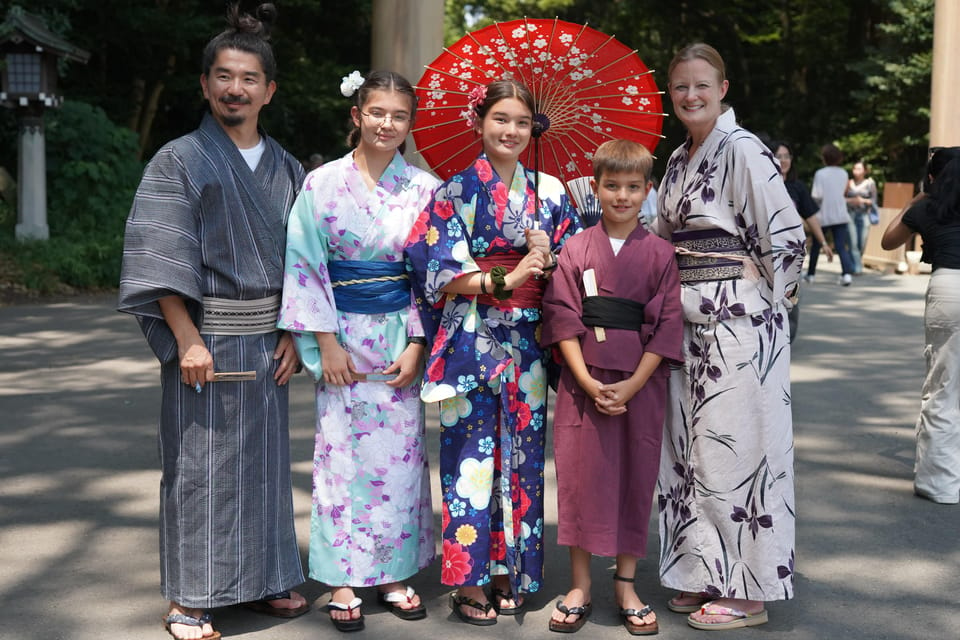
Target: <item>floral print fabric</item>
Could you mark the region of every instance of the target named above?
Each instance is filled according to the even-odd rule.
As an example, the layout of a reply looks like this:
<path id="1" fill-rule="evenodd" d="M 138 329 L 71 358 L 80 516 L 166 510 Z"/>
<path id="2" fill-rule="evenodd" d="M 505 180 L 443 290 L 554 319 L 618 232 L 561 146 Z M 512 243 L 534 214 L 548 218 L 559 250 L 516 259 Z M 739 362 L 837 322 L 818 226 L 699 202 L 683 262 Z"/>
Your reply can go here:
<path id="1" fill-rule="evenodd" d="M 428 470 L 424 444 L 424 415 L 417 384 L 397 390 L 381 382 L 355 382 L 349 386 L 324 385 L 321 364 L 314 332 L 334 332 L 359 372 L 380 371 L 393 362 L 406 347 L 408 335 L 423 335 L 417 312 L 412 306 L 392 313 L 359 314 L 337 310 L 326 265 L 335 260 L 402 261 L 404 244 L 415 219 L 437 185 L 436 179 L 405 162 L 398 152 L 372 191 L 368 189 L 350 154 L 310 173 L 290 215 L 284 293 L 279 326 L 300 333 L 296 345 L 315 380 L 317 412 L 309 565 L 309 577 L 330 585 L 368 586 L 403 580 L 429 564 L 434 557 L 433 522 Z"/>
<path id="2" fill-rule="evenodd" d="M 684 327 L 684 364 L 671 380 L 657 494 L 661 543 L 660 572 L 662 585 L 687 592 L 707 592 L 710 596 L 762 600 L 790 599 L 793 595 L 795 514 L 792 427 L 789 374 L 790 350 L 786 313 L 800 273 L 805 249 L 802 223 L 782 182 L 771 153 L 752 134 L 736 126 L 734 112 L 729 109 L 693 156 L 689 156 L 690 140 L 671 155 L 660 191 L 656 232 L 667 239 L 677 230 L 715 229 L 739 236 L 751 259 L 743 278 L 682 284 Z"/>
<path id="3" fill-rule="evenodd" d="M 555 251 L 581 226 L 558 179 L 540 175 L 539 207 L 535 205 L 532 174 L 519 165 L 509 182 L 500 180 L 483 154 L 470 167 L 442 184 L 414 227 L 407 250 L 425 331 L 432 342 L 422 395 L 425 401 L 439 401 L 441 425 L 440 471 L 443 500 L 442 526 L 443 548 L 442 582 L 449 585 L 483 585 L 495 574 L 509 574 L 516 590 L 537 591 L 542 584 L 543 540 L 543 482 L 546 400 L 545 359 L 537 343 L 541 309 L 479 304 L 474 295 L 443 294 L 442 289 L 456 278 L 479 270 L 473 256 L 492 256 L 527 251 L 524 230 L 538 224 L 550 237 Z"/>

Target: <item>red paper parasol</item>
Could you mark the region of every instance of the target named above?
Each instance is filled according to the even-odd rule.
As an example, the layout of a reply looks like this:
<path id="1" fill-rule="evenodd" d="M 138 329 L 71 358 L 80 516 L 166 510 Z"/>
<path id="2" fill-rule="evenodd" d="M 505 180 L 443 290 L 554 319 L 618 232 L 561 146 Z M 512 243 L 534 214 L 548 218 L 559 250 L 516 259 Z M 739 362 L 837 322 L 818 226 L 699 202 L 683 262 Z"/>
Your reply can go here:
<path id="1" fill-rule="evenodd" d="M 591 28 L 555 19 L 526 19 L 494 24 L 464 36 L 429 65 L 416 88 L 420 100 L 414 137 L 418 149 L 433 170 L 444 180 L 469 165 L 480 151 L 480 141 L 463 116 L 471 89 L 510 77 L 526 84 L 532 91 L 540 113 L 546 118 L 548 127 L 541 137 L 540 164 L 533 162 L 534 143 L 520 157 L 525 166 L 535 167 L 566 182 L 579 176 L 592 175 L 591 158 L 597 146 L 606 140 L 624 138 L 640 142 L 653 152 L 661 136 L 663 114 L 660 95 L 651 73 L 635 52 L 613 38 Z"/>

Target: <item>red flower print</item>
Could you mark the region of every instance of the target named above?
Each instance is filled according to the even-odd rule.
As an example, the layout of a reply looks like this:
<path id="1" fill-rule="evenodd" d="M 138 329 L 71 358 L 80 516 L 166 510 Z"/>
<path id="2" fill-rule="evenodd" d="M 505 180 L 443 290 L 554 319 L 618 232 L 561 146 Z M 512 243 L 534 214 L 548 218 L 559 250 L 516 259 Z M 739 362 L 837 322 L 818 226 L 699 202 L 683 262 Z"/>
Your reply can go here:
<path id="1" fill-rule="evenodd" d="M 431 354 L 431 356 L 445 349 L 446 348 L 447 334 L 447 329 L 441 326 L 437 331 L 437 332 L 434 338 Z"/>
<path id="2" fill-rule="evenodd" d="M 479 177 L 482 182 L 488 182 L 493 178 L 492 165 L 488 161 L 478 160 L 475 164 L 475 168 Z"/>
<path id="3" fill-rule="evenodd" d="M 506 389 L 508 400 L 508 410 L 510 413 L 514 413 L 518 411 L 520 403 L 518 399 L 518 386 L 516 382 L 506 382 Z"/>
<path id="4" fill-rule="evenodd" d="M 446 531 L 449 525 L 451 519 L 448 506 L 445 501 L 442 505 L 442 522 L 441 531 Z"/>
<path id="5" fill-rule="evenodd" d="M 518 402 L 515 412 L 517 419 L 517 431 L 519 432 L 524 430 L 529 424 L 532 418 L 532 411 L 527 403 Z"/>
<path id="6" fill-rule="evenodd" d="M 503 224 L 503 216 L 506 210 L 508 199 L 508 190 L 507 185 L 503 182 L 499 182 L 494 188 L 492 194 L 496 209 L 496 224 L 498 228 L 502 228 Z"/>
<path id="7" fill-rule="evenodd" d="M 512 362 L 512 358 L 506 361 L 498 364 L 491 373 L 489 377 L 491 380 L 502 373 Z"/>
<path id="8" fill-rule="evenodd" d="M 466 578 L 470 575 L 472 567 L 472 561 L 469 554 L 464 550 L 460 544 L 444 538 L 443 544 L 441 578 L 443 584 L 450 585 L 456 585 L 463 584 Z"/>
<path id="9" fill-rule="evenodd" d="M 428 381 L 434 382 L 442 379 L 445 371 L 445 360 L 442 358 L 436 358 L 429 366 L 427 372 L 427 377 Z"/>
<path id="10" fill-rule="evenodd" d="M 529 509 L 531 505 L 531 501 L 525 491 L 519 485 L 519 476 L 515 473 L 512 474 L 511 491 L 511 499 L 513 503 L 513 523 L 514 531 L 519 534 L 522 530 L 522 520 Z"/>
<path id="11" fill-rule="evenodd" d="M 506 557 L 506 549 L 505 536 L 503 531 L 492 531 L 490 534 L 490 546 L 491 560 L 504 560 Z"/>
<path id="12" fill-rule="evenodd" d="M 443 200 L 435 201 L 434 211 L 438 217 L 444 220 L 448 219 L 454 215 L 454 210 L 452 205 L 449 201 Z"/>
<path id="13" fill-rule="evenodd" d="M 406 244 L 415 244 L 426 234 L 427 228 L 427 223 L 429 219 L 429 215 L 428 211 L 422 211 L 418 216 L 414 223 L 410 233 L 406 242 Z"/>

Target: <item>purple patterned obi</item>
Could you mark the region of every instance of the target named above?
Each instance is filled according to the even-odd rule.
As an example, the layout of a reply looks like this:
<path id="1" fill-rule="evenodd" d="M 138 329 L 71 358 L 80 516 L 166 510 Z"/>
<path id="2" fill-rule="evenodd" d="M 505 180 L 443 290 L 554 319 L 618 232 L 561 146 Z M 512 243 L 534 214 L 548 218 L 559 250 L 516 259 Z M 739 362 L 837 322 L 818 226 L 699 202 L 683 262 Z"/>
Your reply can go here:
<path id="1" fill-rule="evenodd" d="M 672 235 L 672 242 L 676 249 L 681 283 L 692 283 L 738 279 L 743 277 L 744 271 L 743 260 L 749 257 L 740 237 L 720 229 L 701 229 L 703 230 L 675 231 Z"/>

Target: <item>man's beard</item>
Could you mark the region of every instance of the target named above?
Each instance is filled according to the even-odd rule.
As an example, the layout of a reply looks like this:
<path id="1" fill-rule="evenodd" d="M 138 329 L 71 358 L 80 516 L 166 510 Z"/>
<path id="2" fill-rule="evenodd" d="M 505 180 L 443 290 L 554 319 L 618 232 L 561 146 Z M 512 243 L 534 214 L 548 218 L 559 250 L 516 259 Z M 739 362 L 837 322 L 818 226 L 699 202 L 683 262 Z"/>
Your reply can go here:
<path id="1" fill-rule="evenodd" d="M 225 126 L 234 127 L 242 125 L 246 121 L 246 116 L 238 114 L 233 114 L 225 113 L 221 115 L 222 122 Z M 220 102 L 226 105 L 249 105 L 251 101 L 243 97 L 236 97 L 226 96 L 220 99 Z"/>
<path id="2" fill-rule="evenodd" d="M 224 126 L 231 127 L 237 127 L 241 125 L 245 122 L 245 116 L 239 115 L 230 115 L 223 114 L 221 117 L 221 121 Z"/>

